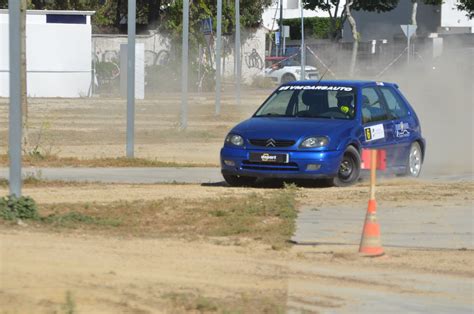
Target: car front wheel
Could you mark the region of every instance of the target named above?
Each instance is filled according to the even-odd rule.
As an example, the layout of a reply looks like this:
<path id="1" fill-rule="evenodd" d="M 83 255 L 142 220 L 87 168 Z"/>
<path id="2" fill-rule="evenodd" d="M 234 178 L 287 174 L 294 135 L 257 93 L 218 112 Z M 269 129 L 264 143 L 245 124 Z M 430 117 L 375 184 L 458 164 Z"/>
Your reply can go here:
<path id="1" fill-rule="evenodd" d="M 231 186 L 237 187 L 250 186 L 254 184 L 256 182 L 257 178 L 253 177 L 242 176 L 234 175 L 223 175 L 224 178 L 227 183 Z"/>
<path id="2" fill-rule="evenodd" d="M 348 146 L 343 155 L 338 171 L 337 176 L 332 179 L 332 183 L 334 186 L 341 187 L 349 186 L 355 183 L 359 179 L 360 173 L 360 163 L 361 165 L 360 154 L 356 148 L 352 146 Z"/>

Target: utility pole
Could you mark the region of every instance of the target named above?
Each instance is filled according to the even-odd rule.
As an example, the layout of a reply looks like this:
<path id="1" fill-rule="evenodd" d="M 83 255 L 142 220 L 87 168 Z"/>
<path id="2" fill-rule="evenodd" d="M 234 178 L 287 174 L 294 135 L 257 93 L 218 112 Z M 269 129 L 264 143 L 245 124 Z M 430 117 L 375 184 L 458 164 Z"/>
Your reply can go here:
<path id="1" fill-rule="evenodd" d="M 240 24 L 240 0 L 235 0 L 235 48 L 234 50 L 235 68 L 236 95 L 237 103 L 239 106 L 241 103 L 241 55 L 240 48 L 241 43 Z"/>
<path id="2" fill-rule="evenodd" d="M 285 55 L 284 54 L 283 43 L 284 34 L 283 33 L 283 0 L 280 0 L 280 20 L 279 33 L 280 39 L 279 43 L 280 43 L 279 47 L 281 52 L 280 55 L 281 56 Z"/>
<path id="3" fill-rule="evenodd" d="M 127 56 L 128 60 L 127 65 L 127 119 L 126 152 L 127 158 L 134 158 L 134 143 L 135 121 L 135 53 L 136 13 L 136 0 L 128 0 L 128 17 L 127 21 L 128 35 Z"/>
<path id="4" fill-rule="evenodd" d="M 21 190 L 22 186 L 21 175 L 21 149 L 22 133 L 21 82 L 21 76 L 20 72 L 21 64 L 20 60 L 21 50 L 21 5 L 19 0 L 9 0 L 8 4 L 9 12 L 9 69 L 10 73 L 9 78 L 9 95 L 10 99 L 9 112 L 9 160 L 10 164 L 9 173 L 9 178 L 10 194 L 21 197 Z"/>
<path id="5" fill-rule="evenodd" d="M 181 117 L 180 128 L 184 131 L 187 127 L 187 116 L 188 94 L 188 48 L 189 26 L 189 0 L 183 0 L 183 18 L 182 41 L 182 54 L 181 85 Z"/>
<path id="6" fill-rule="evenodd" d="M 217 28 L 216 51 L 216 87 L 215 102 L 215 115 L 218 116 L 220 115 L 221 105 L 221 56 L 222 34 L 222 0 L 217 0 Z"/>
<path id="7" fill-rule="evenodd" d="M 304 1 L 300 0 L 301 12 L 301 78 L 299 79 L 304 80 L 305 80 L 306 75 L 305 74 L 305 69 L 306 57 L 305 59 L 306 53 L 305 43 L 304 32 L 304 15 L 303 2 Z"/>
<path id="8" fill-rule="evenodd" d="M 28 151 L 28 137 L 29 133 L 28 126 L 28 116 L 27 93 L 27 71 L 26 48 L 26 30 L 27 8 L 27 0 L 21 0 L 20 5 L 20 12 L 21 16 L 20 20 L 21 36 L 20 40 L 21 50 L 21 66 L 20 70 L 21 84 L 21 97 L 22 119 L 22 128 L 23 126 L 22 140 L 23 150 Z"/>

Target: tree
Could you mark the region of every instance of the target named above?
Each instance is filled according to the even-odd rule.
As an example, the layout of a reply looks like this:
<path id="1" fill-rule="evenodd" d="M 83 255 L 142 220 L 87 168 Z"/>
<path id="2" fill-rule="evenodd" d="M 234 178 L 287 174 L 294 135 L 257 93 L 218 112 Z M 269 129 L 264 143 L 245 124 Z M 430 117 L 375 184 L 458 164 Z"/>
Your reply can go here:
<path id="1" fill-rule="evenodd" d="M 395 8 L 398 4 L 399 0 L 360 0 L 346 1 L 346 5 L 341 7 L 342 0 L 303 0 L 304 8 L 311 10 L 320 10 L 328 13 L 330 20 L 330 38 L 334 40 L 340 39 L 343 26 L 347 18 L 347 13 L 348 7 L 355 11 L 359 10 L 383 12 L 389 11 Z M 347 6 L 347 2 L 351 2 L 349 6 Z"/>
<path id="2" fill-rule="evenodd" d="M 341 0 L 303 0 L 304 6 L 306 9 L 326 11 L 329 15 L 331 21 L 330 31 L 332 39 L 336 40 L 340 38 L 341 30 L 347 18 L 350 25 L 352 34 L 353 42 L 351 61 L 349 71 L 349 76 L 353 76 L 355 71 L 360 35 L 357 30 L 357 25 L 355 20 L 352 15 L 352 10 L 358 10 L 384 12 L 394 9 L 398 4 L 398 0 L 347 0 L 342 10 L 340 7 Z"/>
<path id="3" fill-rule="evenodd" d="M 466 11 L 467 13 L 466 15 L 471 19 L 473 19 L 474 17 L 474 0 L 459 0 L 459 2 L 457 5 L 457 9 L 462 11 Z"/>
<path id="4" fill-rule="evenodd" d="M 419 0 L 412 0 L 412 5 L 411 20 L 411 24 L 413 25 L 417 25 L 417 12 L 418 4 Z M 429 5 L 441 5 L 443 2 L 443 0 L 421 0 L 424 4 Z"/>

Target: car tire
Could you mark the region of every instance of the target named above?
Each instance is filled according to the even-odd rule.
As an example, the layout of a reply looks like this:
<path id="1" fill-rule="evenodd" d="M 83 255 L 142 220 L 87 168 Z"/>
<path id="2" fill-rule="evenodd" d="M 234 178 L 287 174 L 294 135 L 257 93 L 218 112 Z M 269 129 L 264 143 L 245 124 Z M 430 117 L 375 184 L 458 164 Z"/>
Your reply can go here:
<path id="1" fill-rule="evenodd" d="M 223 175 L 224 178 L 227 183 L 231 186 L 236 187 L 251 186 L 256 182 L 257 178 L 253 177 L 242 176 L 234 175 Z"/>
<path id="2" fill-rule="evenodd" d="M 421 147 L 419 143 L 414 141 L 411 145 L 409 154 L 408 155 L 406 163 L 406 168 L 405 175 L 411 177 L 418 177 L 420 174 L 422 166 L 423 160 Z"/>
<path id="3" fill-rule="evenodd" d="M 360 176 L 361 164 L 361 160 L 360 155 L 357 149 L 353 146 L 348 146 L 345 151 L 342 158 L 338 171 L 337 175 L 332 179 L 332 185 L 338 187 L 344 187 L 352 185 L 357 182 Z"/>
<path id="4" fill-rule="evenodd" d="M 294 75 L 290 74 L 285 74 L 282 76 L 281 83 L 283 84 L 297 80 L 296 79 L 296 77 Z"/>

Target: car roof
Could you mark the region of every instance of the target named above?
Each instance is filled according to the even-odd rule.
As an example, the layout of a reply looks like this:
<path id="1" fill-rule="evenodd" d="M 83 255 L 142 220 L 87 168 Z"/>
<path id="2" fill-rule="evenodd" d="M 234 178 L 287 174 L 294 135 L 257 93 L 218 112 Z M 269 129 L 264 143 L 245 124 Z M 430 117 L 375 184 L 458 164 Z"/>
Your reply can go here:
<path id="1" fill-rule="evenodd" d="M 342 86 L 363 87 L 369 85 L 393 86 L 397 87 L 397 85 L 393 83 L 387 82 L 374 81 L 362 80 L 324 80 L 320 81 L 314 80 L 308 80 L 304 81 L 294 81 L 283 85 L 291 86 L 312 85 L 325 85 Z"/>

